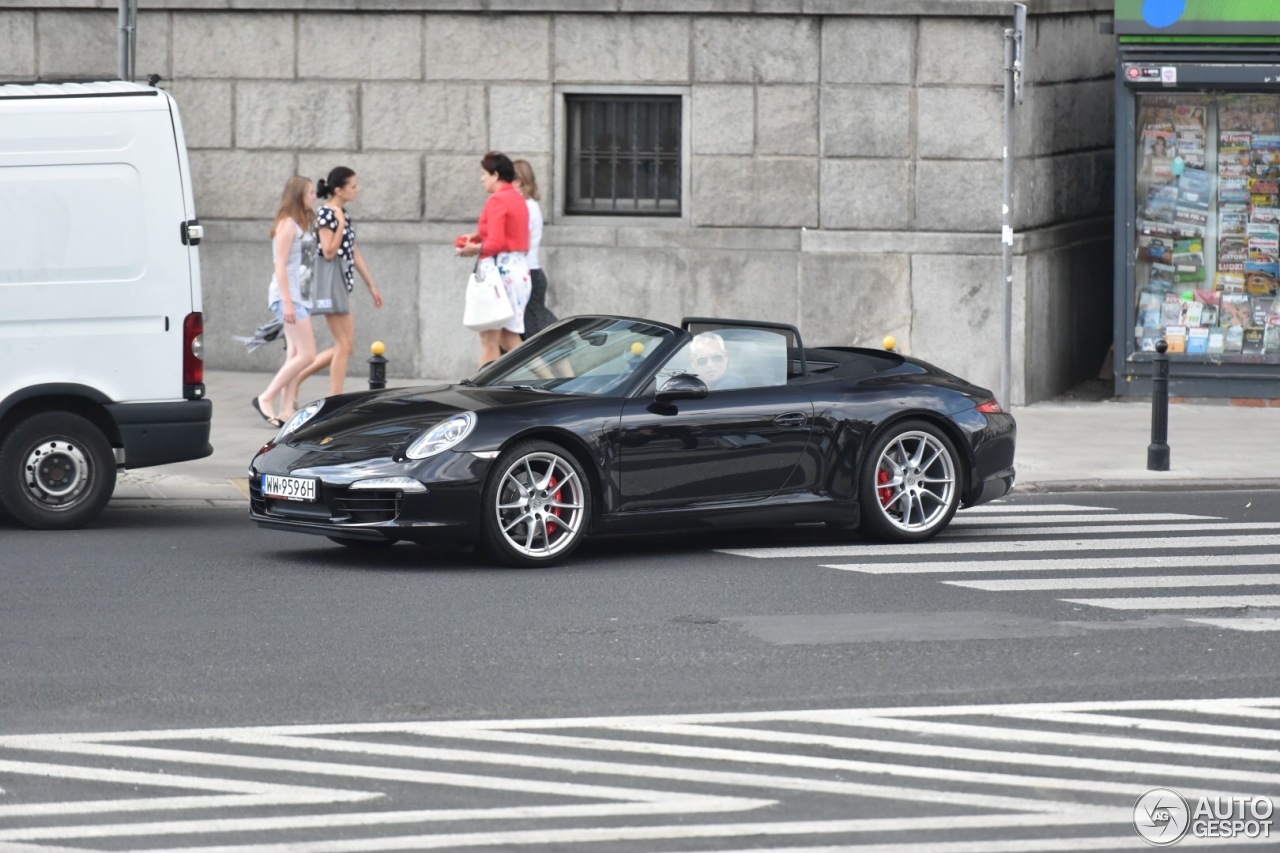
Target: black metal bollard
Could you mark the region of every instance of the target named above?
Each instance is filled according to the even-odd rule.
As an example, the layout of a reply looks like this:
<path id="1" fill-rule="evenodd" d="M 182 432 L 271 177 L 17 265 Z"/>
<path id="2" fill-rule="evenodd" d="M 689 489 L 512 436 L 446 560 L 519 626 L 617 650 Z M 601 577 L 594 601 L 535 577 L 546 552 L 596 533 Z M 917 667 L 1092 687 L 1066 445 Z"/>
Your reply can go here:
<path id="1" fill-rule="evenodd" d="M 1170 467 L 1170 449 L 1167 442 L 1168 420 L 1168 385 L 1169 369 L 1168 344 L 1163 338 L 1156 342 L 1156 353 L 1153 359 L 1152 388 L 1152 418 L 1151 443 L 1148 448 L 1147 469 L 1154 471 L 1168 471 Z"/>
<path id="2" fill-rule="evenodd" d="M 369 369 L 369 390 L 376 390 L 386 389 L 386 368 L 387 360 L 383 355 L 386 346 L 380 341 L 376 341 L 371 346 L 372 356 L 368 359 Z"/>

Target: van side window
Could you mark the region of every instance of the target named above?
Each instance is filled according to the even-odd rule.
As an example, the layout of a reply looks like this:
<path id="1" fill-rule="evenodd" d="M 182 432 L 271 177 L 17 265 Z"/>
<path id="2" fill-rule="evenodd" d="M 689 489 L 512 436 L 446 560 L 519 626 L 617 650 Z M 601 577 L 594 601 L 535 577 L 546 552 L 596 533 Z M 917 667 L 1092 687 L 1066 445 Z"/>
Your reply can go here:
<path id="1" fill-rule="evenodd" d="M 0 283 L 39 283 L 129 281 L 141 278 L 146 268 L 145 216 L 140 175 L 131 165 L 116 163 L 0 167 L 0 230 L 5 248 L 0 254 Z"/>

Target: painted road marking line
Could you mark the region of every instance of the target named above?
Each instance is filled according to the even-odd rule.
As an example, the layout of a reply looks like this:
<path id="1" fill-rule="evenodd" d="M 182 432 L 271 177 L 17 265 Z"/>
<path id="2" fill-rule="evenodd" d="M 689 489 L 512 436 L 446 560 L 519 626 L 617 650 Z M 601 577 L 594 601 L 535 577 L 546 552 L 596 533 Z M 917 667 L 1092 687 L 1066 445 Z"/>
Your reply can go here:
<path id="1" fill-rule="evenodd" d="M 223 796 L 167 796 L 130 799 L 126 801 L 102 800 L 67 803 L 52 811 L 47 804 L 0 804 L 0 818 L 45 814 L 90 813 L 232 807 L 291 804 L 300 805 L 366 801 L 382 797 L 382 793 L 329 788 L 309 787 L 154 772 L 144 772 L 84 767 L 38 762 L 0 760 L 0 773 L 144 786 L 219 792 Z"/>
<path id="2" fill-rule="evenodd" d="M 1241 595 L 1237 596 L 1180 596 L 1158 597 L 1068 599 L 1061 600 L 1071 603 L 1116 610 L 1177 610 L 1264 607 L 1268 608 L 1280 607 L 1280 595 Z"/>
<path id="3" fill-rule="evenodd" d="M 1057 769 L 1065 769 L 1178 781 L 1193 779 L 1202 782 L 1207 779 L 1250 785 L 1273 786 L 1280 782 L 1280 774 L 1244 769 L 1165 764 L 1038 752 L 1032 753 L 881 739 L 807 733 L 716 725 L 684 724 L 657 724 L 651 727 L 633 727 L 631 731 L 698 737 L 743 740 L 762 740 L 773 743 L 818 746 L 862 752 L 881 753 L 966 762 L 1008 764 Z"/>
<path id="4" fill-rule="evenodd" d="M 909 556 L 964 554 L 990 554 L 993 550 L 1039 552 L 1074 551 L 1127 550 L 1212 548 L 1218 550 L 1230 548 L 1280 546 L 1280 535 L 1240 535 L 1143 538 L 1083 539 L 1076 538 L 989 543 L 937 540 L 919 544 L 866 544 L 716 549 L 716 553 L 762 559 L 793 558 Z"/>
<path id="5" fill-rule="evenodd" d="M 1100 850 L 1108 851 L 1133 850 L 1133 835 L 1120 836 L 1094 836 L 1067 838 L 1039 838 L 972 841 L 924 841 L 857 844 L 842 844 L 838 846 L 745 848 L 730 850 L 722 849 L 695 851 L 689 853 L 1065 853 L 1073 853 Z M 1247 839 L 1242 836 L 1232 840 L 1232 845 L 1248 843 L 1272 843 L 1267 838 Z M 1193 837 L 1180 844 L 1181 848 L 1201 846 Z"/>
<path id="6" fill-rule="evenodd" d="M 1250 617 L 1238 617 L 1236 618 L 1189 618 L 1187 621 L 1234 630 L 1253 632 L 1265 632 L 1280 631 L 1280 618 Z M 1280 714 L 1272 714 L 1271 718 L 1280 718 Z"/>
<path id="7" fill-rule="evenodd" d="M 587 773 L 650 779 L 668 779 L 701 783 L 800 791 L 821 791 L 826 793 L 898 799 L 910 797 L 925 801 L 970 805 L 978 808 L 1011 809 L 1027 811 L 1060 810 L 1067 805 L 1043 800 L 976 794 L 965 794 L 862 783 L 835 781 L 677 767 L 621 763 L 616 761 L 592 761 L 506 753 L 333 740 L 279 737 L 268 739 L 253 739 L 253 744 L 302 748 L 319 748 L 327 751 L 448 761 L 473 761 L 479 763 L 546 769 L 558 769 L 577 774 Z M 752 756 L 750 763 L 787 765 L 764 753 Z M 801 761 L 787 766 L 815 768 L 823 765 Z M 774 805 L 773 801 L 753 801 L 761 805 Z M 608 749 L 615 749 L 611 740 Z"/>
<path id="8" fill-rule="evenodd" d="M 777 836 L 834 835 L 846 836 L 860 833 L 949 832 L 979 829 L 1069 826 L 1132 826 L 1132 808 L 1082 807 L 1064 814 L 876 818 L 866 819 L 729 824 L 601 827 L 500 831 L 360 839 L 333 839 L 279 843 L 228 845 L 155 849 L 148 847 L 146 853 L 370 853 L 378 851 L 457 849 L 472 847 L 513 848 L 519 846 L 563 844 L 597 845 L 610 842 Z M 858 850 L 842 844 L 840 850 Z M 994 850 L 989 842 L 983 849 Z"/>
<path id="9" fill-rule="evenodd" d="M 681 803 L 673 798 L 669 803 L 614 803 L 568 806 L 535 806 L 296 815 L 270 817 L 179 820 L 159 822 L 37 827 L 0 831 L 0 841 L 5 845 L 16 839 L 29 841 L 85 839 L 89 838 L 156 837 L 167 835 L 259 832 L 270 832 L 290 829 L 315 830 L 360 827 L 382 827 L 400 824 L 441 822 L 507 820 L 668 816 L 675 814 L 708 814 L 748 810 L 743 808 L 722 808 L 692 799 Z M 775 801 L 762 801 L 762 805 L 775 805 Z"/>
<path id="10" fill-rule="evenodd" d="M 0 736 L 0 748 L 41 749 L 72 742 L 80 745 L 116 741 L 147 742 L 170 740 L 208 740 L 239 739 L 256 734 L 299 735 L 422 734 L 449 737 L 471 730 L 552 729 L 590 727 L 621 729 L 648 722 L 727 723 L 786 721 L 822 723 L 900 716 L 947 716 L 1064 710 L 1172 710 L 1211 714 L 1234 710 L 1280 709 L 1280 697 L 1245 698 L 1237 697 L 1217 699 L 1160 700 L 1105 700 L 1093 701 L 921 706 L 899 706 L 883 708 L 846 708 L 776 711 L 705 712 L 687 714 L 590 716 L 584 717 L 447 720 L 395 723 L 300 724 L 230 727 Z"/>
<path id="11" fill-rule="evenodd" d="M 843 736 L 835 748 L 913 756 L 905 765 L 850 760 L 843 769 L 851 773 L 873 773 L 1012 788 L 1026 787 L 1022 776 L 957 767 L 964 760 L 1055 768 L 1104 769 L 1123 778 L 1089 786 L 1109 801 L 1120 781 L 1146 775 L 1196 780 L 1197 788 L 1217 773 L 1230 773 L 1233 780 L 1266 776 L 1261 786 L 1274 789 L 1276 774 L 1183 765 L 1149 765 L 1123 760 L 1118 751 L 1168 752 L 1169 742 L 1110 737 L 1074 738 L 1060 732 L 952 723 L 924 717 L 1027 717 L 1031 714 L 1073 714 L 1140 709 L 1158 713 L 1186 711 L 1204 715 L 1274 711 L 1280 699 L 1235 699 L 1229 700 L 1140 701 L 675 715 L 662 716 L 262 727 L 0 737 L 0 747 L 112 758 L 134 767 L 148 760 L 219 767 L 278 772 L 443 784 L 494 777 L 414 770 L 407 762 L 477 762 L 566 772 L 664 779 L 822 794 L 834 783 L 857 795 L 856 784 L 832 777 L 832 743 L 815 755 L 643 742 L 633 735 L 690 723 L 693 731 L 672 734 L 752 740 L 722 724 L 772 722 L 788 727 L 807 723 L 904 730 L 933 736 L 932 741 L 901 745 L 868 737 L 878 746 L 862 748 Z M 682 817 L 678 826 L 625 825 L 524 828 L 494 832 L 487 820 L 495 816 L 608 818 L 743 811 L 778 801 L 645 790 L 624 803 L 576 803 L 565 807 L 537 805 L 476 809 L 353 813 L 349 810 L 243 817 L 3 830 L 7 850 L 22 842 L 68 838 L 125 838 L 166 835 L 344 828 L 343 838 L 173 848 L 167 853 L 289 853 L 575 844 L 696 838 L 726 838 L 871 832 L 940 832 L 988 827 L 993 819 L 1002 827 L 1126 825 L 1132 814 L 1131 799 L 1105 807 L 1008 797 L 1003 801 L 1023 814 L 892 818 L 881 821 L 769 821 L 770 812 L 760 812 L 761 822 L 701 825 Z M 311 753 L 373 754 L 394 759 L 392 768 L 333 762 L 216 754 L 213 750 L 257 745 L 276 754 L 294 748 Z M 457 739 L 542 738 L 534 755 L 405 744 L 403 735 Z M 476 830 L 398 838 L 360 837 L 349 828 L 474 818 Z M 559 783 L 543 778 L 538 781 L 505 779 L 488 789 L 584 797 L 584 792 L 637 794 L 636 789 Z M 674 767 L 560 757 L 547 751 L 572 744 L 576 748 L 681 757 Z M 705 770 L 692 765 L 698 758 L 776 767 L 802 765 L 815 771 L 813 778 Z M 1280 763 L 1280 753 L 1195 744 L 1178 747 L 1191 763 L 1200 756 Z M 937 743 L 937 736 L 1035 744 L 1036 751 L 958 748 Z M 789 730 L 750 729 L 755 740 L 784 744 L 794 737 L 830 737 Z M 1055 755 L 1041 744 L 1103 749 L 1115 759 Z M 138 746 L 164 740 L 186 745 L 202 739 L 208 752 Z M 896 795 L 913 801 L 948 792 L 902 787 Z M 1198 727 L 1207 738 L 1234 735 L 1237 727 Z M 394 736 L 394 744 L 351 739 L 356 734 Z M 580 737 L 583 727 L 606 730 L 605 738 Z M 998 850 L 989 839 L 974 839 L 978 850 Z M 1084 779 L 1067 779 L 1065 785 L 1079 789 Z M 254 784 L 219 778 L 219 785 Z M 895 787 L 864 785 L 881 794 Z M 947 766 L 928 767 L 928 758 Z"/>
<path id="12" fill-rule="evenodd" d="M 634 753 L 673 757 L 785 766 L 1010 787 L 1052 788 L 1093 791 L 1129 795 L 1133 787 L 1131 782 L 1107 782 L 1093 778 L 1071 779 L 971 770 L 913 764 L 898 764 L 749 750 L 696 746 L 674 743 L 514 732 L 476 731 L 464 736 L 472 739 L 503 744 Z M 839 736 L 798 734 L 771 730 L 691 726 L 663 726 L 644 730 L 636 728 L 630 732 L 698 738 L 716 738 L 780 745 L 817 745 L 856 752 L 868 751 L 896 756 L 922 756 L 1002 763 L 1024 763 L 1058 769 L 1062 767 L 1100 769 L 1127 775 L 1138 772 L 1204 781 L 1203 769 L 1172 768 L 1167 765 L 1147 765 L 1128 762 L 1063 763 L 1064 756 L 1031 754 L 1035 758 L 1052 760 L 1021 762 L 1022 753 L 972 750 Z M 1280 774 L 1260 774 L 1251 781 L 1265 785 L 1280 782 Z M 1234 773 L 1220 778 L 1241 781 Z M 948 750 L 943 756 L 938 749 Z"/>
<path id="13" fill-rule="evenodd" d="M 1245 747 L 1236 747 L 1188 742 L 1173 744 L 1167 741 L 1091 734 L 1082 734 L 1048 731 L 1041 729 L 1021 729 L 999 726 L 952 723 L 902 718 L 869 718 L 856 721 L 855 727 L 912 733 L 916 735 L 947 736 L 996 741 L 1021 742 L 1102 750 L 1110 752 L 1123 751 L 1155 752 L 1166 756 L 1176 745 L 1176 752 L 1181 757 L 1232 759 L 1265 763 L 1280 763 L 1280 751 Z"/>
<path id="14" fill-rule="evenodd" d="M 1280 586 L 1280 573 L 1255 574 L 1209 575 L 1119 576 L 1099 577 L 1024 578 L 1004 580 L 986 580 L 942 581 L 948 585 L 990 591 L 1026 591 L 1092 589 L 1154 589 L 1183 587 L 1248 586 Z"/>
<path id="15" fill-rule="evenodd" d="M 958 561 L 919 563 L 891 563 L 885 562 L 823 565 L 825 568 L 879 575 L 944 573 L 953 574 L 1034 571 L 1077 571 L 1115 569 L 1122 570 L 1155 570 L 1173 568 L 1190 568 L 1203 569 L 1211 561 L 1214 568 L 1223 568 L 1230 566 L 1280 566 L 1280 555 L 1256 554 L 1234 554 L 1218 557 L 1207 557 L 1203 555 L 1182 555 L 1078 559 L 1070 558 Z"/>
<path id="16" fill-rule="evenodd" d="M 1168 513 L 1142 513 L 1109 515 L 1071 514 L 1018 515 L 986 517 L 971 517 L 968 510 L 963 510 L 955 515 L 948 528 L 1024 524 L 1046 524 L 1087 523 L 1099 525 L 1102 530 L 1107 525 L 1123 523 L 1148 522 L 1207 521 L 1221 518 L 1214 516 Z"/>
<path id="17" fill-rule="evenodd" d="M 1115 727 L 1128 729 L 1240 739 L 1280 740 L 1280 731 L 1240 726 L 1227 726 L 1201 722 L 1080 712 L 1018 714 L 1018 719 L 1073 725 Z"/>
<path id="18" fill-rule="evenodd" d="M 995 502 L 968 509 L 963 510 L 964 515 L 974 515 L 1012 513 L 1052 513 L 1075 512 L 1116 512 L 1116 508 L 1085 505 L 1063 504 L 1011 505 Z"/>
<path id="19" fill-rule="evenodd" d="M 310 760 L 287 759 L 135 746 L 59 741 L 41 747 L 50 751 L 92 756 L 271 771 L 295 772 L 309 775 L 405 782 L 498 791 L 638 802 L 664 801 L 672 796 L 670 792 L 612 786 L 511 778 L 463 773 L 361 765 Z"/>
<path id="20" fill-rule="evenodd" d="M 1122 533 L 1167 533 L 1179 536 L 1186 532 L 1203 531 L 1224 531 L 1265 530 L 1280 531 L 1280 524 L 1272 522 L 1198 522 L 1160 525 L 1093 524 L 1086 526 L 1048 526 L 1005 528 L 985 528 L 966 526 L 953 532 L 948 528 L 949 535 L 964 536 L 984 536 L 995 537 L 1018 536 L 1082 535 L 1095 534 L 1106 535 Z"/>

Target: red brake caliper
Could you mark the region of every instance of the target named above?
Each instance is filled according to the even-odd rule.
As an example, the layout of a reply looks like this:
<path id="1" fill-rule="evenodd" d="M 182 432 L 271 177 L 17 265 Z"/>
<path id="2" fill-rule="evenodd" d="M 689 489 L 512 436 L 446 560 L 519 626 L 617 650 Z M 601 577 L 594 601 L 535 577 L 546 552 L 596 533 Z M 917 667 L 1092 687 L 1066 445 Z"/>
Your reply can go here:
<path id="1" fill-rule="evenodd" d="M 549 536 L 555 532 L 558 526 L 553 523 L 548 521 L 547 526 L 547 535 Z M 552 494 L 553 499 L 558 503 L 562 502 L 561 490 L 557 489 Z M 554 489 L 557 485 L 557 480 L 553 475 L 549 480 L 548 484 L 549 488 Z M 551 514 L 559 517 L 562 512 L 562 508 L 558 506 L 551 509 Z"/>
<path id="2" fill-rule="evenodd" d="M 883 508 L 887 507 L 893 498 L 893 490 L 885 485 L 890 482 L 891 478 L 889 472 L 881 467 L 877 472 L 877 482 L 881 487 L 876 489 Z"/>

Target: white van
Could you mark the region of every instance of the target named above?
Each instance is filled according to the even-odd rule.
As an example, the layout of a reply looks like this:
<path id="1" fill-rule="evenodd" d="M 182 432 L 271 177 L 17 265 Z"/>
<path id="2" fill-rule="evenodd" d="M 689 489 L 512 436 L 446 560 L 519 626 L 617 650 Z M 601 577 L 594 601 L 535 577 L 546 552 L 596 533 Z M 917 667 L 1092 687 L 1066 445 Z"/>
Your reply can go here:
<path id="1" fill-rule="evenodd" d="M 209 456 L 211 404 L 205 397 L 202 352 L 203 317 L 197 248 L 202 231 L 195 217 L 185 142 L 177 107 L 168 93 L 150 86 L 118 82 L 0 85 L 0 508 L 22 525 L 38 528 L 76 528 L 92 521 L 111 497 L 118 468 L 138 468 Z"/>

